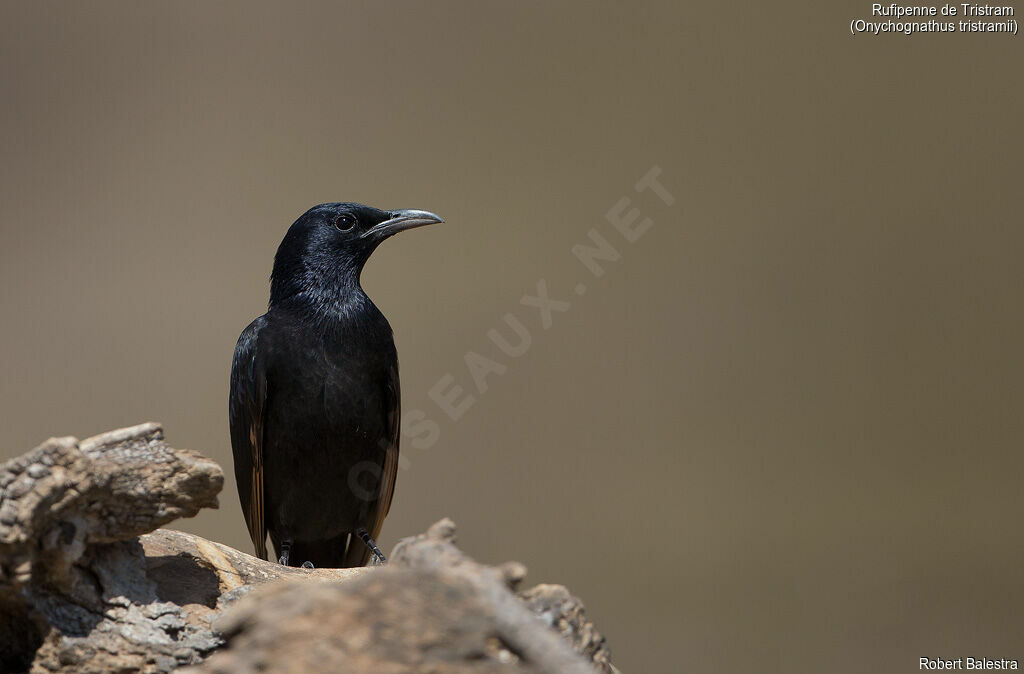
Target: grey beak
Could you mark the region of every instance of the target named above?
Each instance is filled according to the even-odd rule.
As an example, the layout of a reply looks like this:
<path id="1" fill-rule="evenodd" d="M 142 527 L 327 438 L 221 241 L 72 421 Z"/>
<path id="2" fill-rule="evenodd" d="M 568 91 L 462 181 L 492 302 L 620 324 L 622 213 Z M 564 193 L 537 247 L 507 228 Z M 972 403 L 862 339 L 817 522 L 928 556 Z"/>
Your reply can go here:
<path id="1" fill-rule="evenodd" d="M 428 211 L 408 209 L 390 210 L 390 218 L 378 224 L 366 232 L 366 236 L 374 236 L 385 238 L 401 231 L 432 224 L 445 222 L 441 217 Z"/>

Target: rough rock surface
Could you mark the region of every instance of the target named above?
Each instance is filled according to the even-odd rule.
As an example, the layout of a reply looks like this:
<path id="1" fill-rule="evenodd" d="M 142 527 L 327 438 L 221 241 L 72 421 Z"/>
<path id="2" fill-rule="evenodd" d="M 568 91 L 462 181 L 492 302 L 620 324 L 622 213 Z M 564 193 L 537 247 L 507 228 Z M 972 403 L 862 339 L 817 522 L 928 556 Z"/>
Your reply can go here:
<path id="1" fill-rule="evenodd" d="M 306 570 L 284 567 L 187 533 L 154 529 L 179 517 L 191 517 L 204 507 L 215 507 L 224 476 L 218 465 L 193 452 L 168 447 L 158 424 L 146 424 L 83 440 L 55 438 L 0 468 L 0 672 L 164 672 L 191 665 L 190 672 L 321 671 L 372 672 L 614 672 L 603 638 L 583 614 L 582 604 L 562 587 L 543 585 L 515 595 L 526 569 L 514 562 L 494 568 L 478 564 L 454 547 L 454 524 L 444 519 L 423 535 L 401 540 L 384 568 Z"/>

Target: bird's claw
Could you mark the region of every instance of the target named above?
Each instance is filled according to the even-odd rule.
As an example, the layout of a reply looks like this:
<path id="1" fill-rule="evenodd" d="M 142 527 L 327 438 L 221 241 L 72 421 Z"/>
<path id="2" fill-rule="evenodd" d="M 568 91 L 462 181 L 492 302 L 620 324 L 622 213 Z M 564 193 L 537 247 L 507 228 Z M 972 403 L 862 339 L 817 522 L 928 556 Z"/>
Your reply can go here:
<path id="1" fill-rule="evenodd" d="M 284 539 L 281 544 L 281 554 L 278 561 L 279 564 L 285 566 L 289 566 L 290 552 L 292 544 L 291 539 Z"/>
<path id="2" fill-rule="evenodd" d="M 371 553 L 371 566 L 378 566 L 386 563 L 386 558 L 373 539 L 365 529 L 360 528 L 356 530 L 356 534 L 369 549 Z"/>

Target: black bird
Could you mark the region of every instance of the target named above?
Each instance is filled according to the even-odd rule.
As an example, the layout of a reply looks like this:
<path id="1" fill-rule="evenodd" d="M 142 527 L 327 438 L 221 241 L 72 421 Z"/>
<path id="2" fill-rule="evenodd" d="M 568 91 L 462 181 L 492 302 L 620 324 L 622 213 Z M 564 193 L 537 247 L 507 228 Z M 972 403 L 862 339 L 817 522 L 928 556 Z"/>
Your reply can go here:
<path id="1" fill-rule="evenodd" d="M 360 274 L 369 256 L 383 240 L 403 230 L 444 221 L 435 214 L 417 210 L 385 211 L 354 203 L 331 203 L 312 207 L 291 226 L 275 254 L 268 313 L 255 319 L 239 336 L 231 368 L 229 414 L 235 472 L 241 504 L 257 556 L 265 558 L 268 532 L 281 564 L 304 563 L 322 567 L 364 566 L 372 555 L 376 561 L 384 561 L 375 543 L 393 497 L 398 464 L 400 399 L 397 355 L 389 322 L 361 289 Z"/>

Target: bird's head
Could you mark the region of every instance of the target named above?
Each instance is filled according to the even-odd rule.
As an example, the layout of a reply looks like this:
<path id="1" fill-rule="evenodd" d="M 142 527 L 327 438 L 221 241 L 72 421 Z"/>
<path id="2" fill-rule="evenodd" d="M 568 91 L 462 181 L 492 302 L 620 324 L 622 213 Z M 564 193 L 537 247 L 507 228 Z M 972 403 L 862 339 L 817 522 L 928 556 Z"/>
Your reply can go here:
<path id="1" fill-rule="evenodd" d="M 292 224 L 281 243 L 276 254 L 272 275 L 271 305 L 299 293 L 330 293 L 358 286 L 359 276 L 366 261 L 380 243 L 398 232 L 426 225 L 444 222 L 442 218 L 427 211 L 403 209 L 386 211 L 355 203 L 329 203 L 315 206 L 302 215 Z"/>

